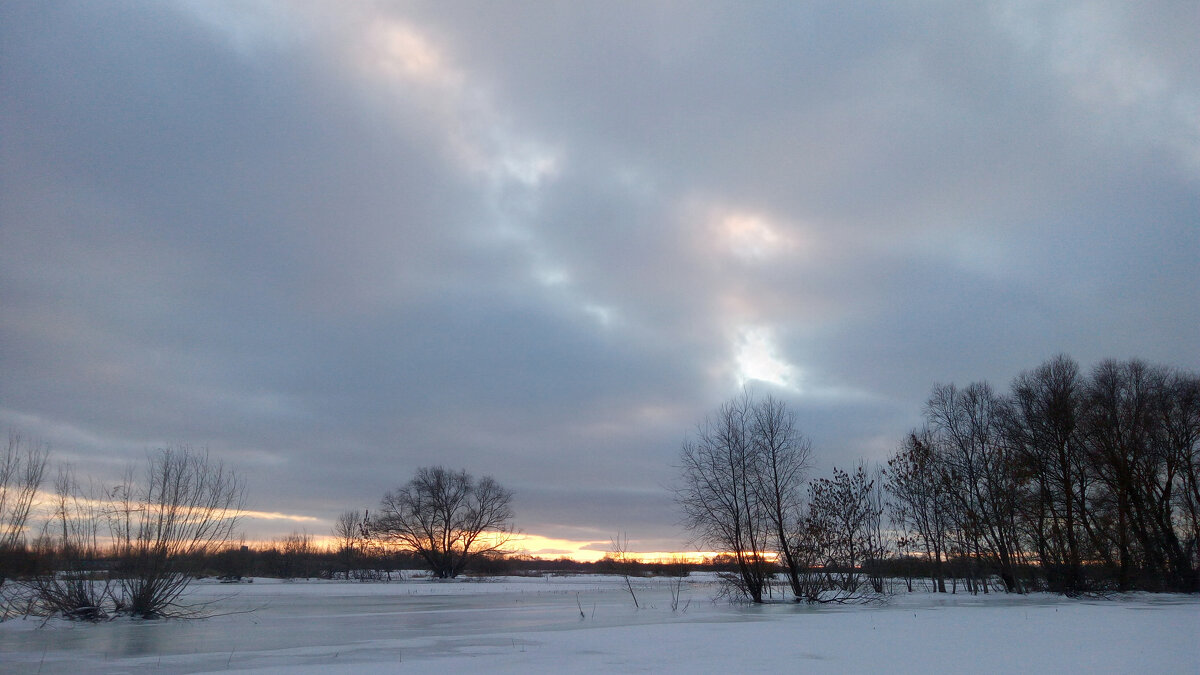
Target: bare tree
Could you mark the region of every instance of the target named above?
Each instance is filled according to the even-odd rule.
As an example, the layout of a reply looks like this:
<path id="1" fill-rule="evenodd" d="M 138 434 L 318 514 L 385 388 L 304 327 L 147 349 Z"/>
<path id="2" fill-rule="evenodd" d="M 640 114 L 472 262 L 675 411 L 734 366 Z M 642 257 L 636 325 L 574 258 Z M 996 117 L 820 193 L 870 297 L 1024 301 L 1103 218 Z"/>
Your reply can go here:
<path id="1" fill-rule="evenodd" d="M 762 475 L 760 458 L 753 441 L 751 401 L 747 394 L 722 405 L 714 416 L 707 419 L 697 428 L 695 439 L 684 440 L 681 451 L 682 484 L 676 489 L 676 501 L 683 511 L 685 524 L 701 545 L 732 556 L 738 572 L 727 579 L 752 602 L 761 603 L 771 574 L 771 563 L 767 559 L 770 537 L 770 518 L 759 487 Z"/>
<path id="2" fill-rule="evenodd" d="M 925 558 L 931 563 L 936 592 L 946 593 L 943 563 L 949 552 L 949 540 L 952 521 L 947 484 L 941 480 L 942 459 L 935 445 L 934 435 L 926 428 L 912 431 L 895 456 L 890 459 L 884 473 L 886 489 L 891 496 L 892 520 L 910 534 L 905 541 L 915 544 L 919 542 Z"/>
<path id="3" fill-rule="evenodd" d="M 149 457 L 145 473 L 139 482 L 129 470 L 123 482 L 108 491 L 110 531 L 118 561 L 121 611 L 140 617 L 150 618 L 193 615 L 200 607 L 182 604 L 180 599 L 192 579 L 190 564 L 205 555 L 213 553 L 229 541 L 244 505 L 244 485 L 237 475 L 221 463 L 185 446 L 161 450 Z"/>
<path id="4" fill-rule="evenodd" d="M 333 533 L 335 544 L 338 550 L 361 550 L 365 522 L 363 513 L 356 510 L 343 511 L 334 522 Z"/>
<path id="5" fill-rule="evenodd" d="M 882 468 L 876 467 L 872 472 L 864 500 L 866 505 L 866 516 L 864 524 L 866 551 L 863 568 L 875 594 L 880 595 L 888 591 L 886 584 L 887 571 L 886 566 L 892 551 L 890 543 L 887 537 L 884 516 L 887 504 L 883 482 L 884 478 Z M 859 471 L 864 470 L 860 463 Z"/>
<path id="6" fill-rule="evenodd" d="M 1001 434 L 1005 403 L 985 381 L 971 384 L 961 390 L 952 384 L 935 387 L 926 405 L 926 416 L 933 430 L 945 439 L 947 474 L 943 479 L 959 488 L 948 492 L 957 502 L 958 512 L 963 518 L 961 528 L 968 536 L 974 561 L 986 557 L 994 560 L 1007 591 L 1021 591 L 1015 572 L 1020 554 L 1016 523 L 1017 506 L 1020 493 L 1015 452 Z"/>
<path id="7" fill-rule="evenodd" d="M 1194 559 L 1178 536 L 1182 523 L 1176 523 L 1174 490 L 1181 484 L 1179 476 L 1195 471 L 1194 465 L 1186 466 L 1195 452 L 1195 435 L 1189 439 L 1187 429 L 1197 423 L 1187 419 L 1196 413 L 1185 405 L 1174 405 L 1170 374 L 1164 369 L 1136 360 L 1127 362 L 1103 361 L 1094 370 L 1086 388 L 1084 412 L 1080 419 L 1090 467 L 1103 489 L 1093 507 L 1108 514 L 1107 527 L 1101 527 L 1102 537 L 1116 550 L 1118 586 L 1122 590 L 1132 589 L 1140 574 L 1148 586 L 1157 590 L 1164 588 L 1193 592 L 1200 586 Z"/>
<path id="8" fill-rule="evenodd" d="M 690 598 L 681 606 L 681 599 L 684 581 L 690 573 L 688 560 L 685 555 L 676 554 L 671 556 L 668 565 L 671 575 L 671 579 L 669 587 L 671 599 L 670 603 L 672 612 L 682 611 L 686 612 L 691 602 Z"/>
<path id="9" fill-rule="evenodd" d="M 1161 390 L 1153 405 L 1153 414 L 1159 423 L 1159 437 L 1165 453 L 1172 457 L 1178 484 L 1176 498 L 1182 551 L 1192 570 L 1191 579 L 1186 583 L 1194 590 L 1200 588 L 1200 534 L 1200 376 L 1175 370 L 1165 375 Z"/>
<path id="10" fill-rule="evenodd" d="M 925 407 L 928 430 L 911 436 L 887 471 L 895 520 L 926 542 L 926 553 L 938 567 L 942 549 L 956 574 L 964 570 L 969 591 L 989 590 L 982 572 L 998 572 L 1007 590 L 1023 591 L 1023 580 L 1039 570 L 1047 588 L 1067 595 L 1111 588 L 1195 592 L 1200 586 L 1200 393 L 1200 378 L 1195 373 L 1134 361 L 1103 360 L 1084 378 L 1072 359 L 1062 354 L 1015 378 L 1009 396 L 997 396 L 985 382 L 960 389 L 951 384 L 935 387 Z"/>
<path id="11" fill-rule="evenodd" d="M 819 564 L 826 582 L 824 590 L 832 592 L 820 596 L 819 600 L 841 602 L 864 599 L 864 583 L 868 578 L 863 572 L 872 564 L 885 556 L 880 517 L 884 507 L 875 481 L 868 478 L 865 468 L 860 464 L 853 474 L 834 468 L 833 478 L 820 478 L 809 484 L 809 514 L 806 520 L 807 536 L 820 553 Z M 875 592 L 883 592 L 881 578 Z"/>
<path id="12" fill-rule="evenodd" d="M 314 576 L 316 551 L 311 534 L 303 530 L 293 531 L 276 542 L 276 547 L 280 553 L 280 573 L 285 579 L 310 578 Z"/>
<path id="13" fill-rule="evenodd" d="M 778 555 L 786 571 L 794 600 L 800 601 L 805 595 L 801 577 L 805 569 L 795 536 L 803 518 L 801 492 L 810 465 L 811 442 L 799 432 L 794 415 L 782 401 L 769 396 L 760 401 L 750 403 L 751 439 L 757 458 L 756 464 L 761 474 L 752 485 L 768 519 Z"/>
<path id="14" fill-rule="evenodd" d="M 477 481 L 464 470 L 452 471 L 440 466 L 421 468 L 407 485 L 385 495 L 381 504 L 381 512 L 374 521 L 374 531 L 382 538 L 421 557 L 438 578 L 455 578 L 475 557 L 485 553 L 501 551 L 513 535 L 511 500 L 513 495 L 488 475 Z"/>
<path id="15" fill-rule="evenodd" d="M 333 529 L 336 550 L 345 568 L 347 578 L 356 577 L 364 581 L 367 577 L 362 568 L 367 554 L 368 538 L 369 531 L 366 513 L 355 510 L 342 512 L 335 521 Z"/>
<path id="16" fill-rule="evenodd" d="M 1072 359 L 1061 354 L 1014 379 L 1009 396 L 997 396 L 985 382 L 959 389 L 953 385 L 935 386 L 924 411 L 931 432 L 913 437 L 887 472 L 897 520 L 928 538 L 934 533 L 922 522 L 925 463 L 939 477 L 933 491 L 945 495 L 951 522 L 945 548 L 954 567 L 968 566 L 967 588 L 987 592 L 988 584 L 979 585 L 986 563 L 999 574 L 1008 590 L 1024 590 L 1016 572 L 1028 577 L 1039 567 L 1046 588 L 1068 594 L 1113 588 L 1194 592 L 1200 588 L 1200 468 L 1200 376 L 1139 361 L 1102 361 L 1084 378 Z"/>
<path id="17" fill-rule="evenodd" d="M 1050 590 L 1071 594 L 1085 590 L 1085 578 L 1083 569 L 1085 533 L 1085 502 L 1089 480 L 1084 469 L 1083 445 L 1077 427 L 1077 420 L 1080 413 L 1082 384 L 1076 363 L 1065 355 L 1059 355 L 1032 371 L 1023 373 L 1014 380 L 1004 425 L 1005 435 L 1013 448 L 1022 474 L 1029 477 L 1021 512 L 1023 526 L 1045 574 Z"/>
<path id="18" fill-rule="evenodd" d="M 6 450 L 0 457 L 0 587 L 14 573 L 19 555 L 23 550 L 26 525 L 34 499 L 42 483 L 49 454 L 48 446 L 40 443 L 31 443 L 16 432 L 10 431 Z"/>

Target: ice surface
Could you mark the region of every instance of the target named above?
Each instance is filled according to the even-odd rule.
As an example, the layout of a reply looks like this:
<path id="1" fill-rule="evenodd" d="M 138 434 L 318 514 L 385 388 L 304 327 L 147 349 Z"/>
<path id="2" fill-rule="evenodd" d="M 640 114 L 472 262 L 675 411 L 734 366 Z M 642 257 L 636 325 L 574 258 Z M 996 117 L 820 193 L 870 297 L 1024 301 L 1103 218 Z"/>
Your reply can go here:
<path id="1" fill-rule="evenodd" d="M 621 578 L 597 576 L 538 577 L 440 583 L 427 580 L 381 583 L 259 581 L 237 585 L 198 583 L 192 600 L 211 601 L 218 615 L 199 621 L 141 621 L 122 619 L 97 625 L 15 619 L 0 623 L 0 673 L 92 673 L 163 672 L 347 673 L 415 671 L 513 673 L 568 672 L 726 673 L 733 672 L 1200 672 L 1200 597 L 1138 594 L 1107 600 L 1073 600 L 1052 596 L 896 594 L 886 606 L 816 607 L 783 603 L 755 607 L 712 600 L 717 589 L 711 578 L 697 575 L 684 584 L 685 611 L 670 610 L 669 579 L 635 579 L 641 610 L 635 609 Z"/>

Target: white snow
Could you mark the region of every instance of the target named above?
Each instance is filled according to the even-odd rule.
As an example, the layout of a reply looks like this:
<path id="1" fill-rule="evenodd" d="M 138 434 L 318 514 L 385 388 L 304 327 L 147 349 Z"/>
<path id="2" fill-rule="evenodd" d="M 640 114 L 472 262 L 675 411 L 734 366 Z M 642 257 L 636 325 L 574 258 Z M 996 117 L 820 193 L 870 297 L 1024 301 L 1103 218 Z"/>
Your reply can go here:
<path id="1" fill-rule="evenodd" d="M 784 603 L 750 607 L 713 599 L 717 588 L 711 577 L 696 575 L 684 584 L 685 611 L 670 610 L 669 579 L 635 579 L 641 610 L 635 608 L 621 577 L 555 576 L 438 583 L 426 579 L 387 583 L 257 581 L 238 585 L 197 583 L 191 599 L 216 602 L 211 610 L 220 614 L 198 621 L 140 621 L 121 619 L 97 625 L 15 618 L 0 624 L 0 673 L 90 673 L 164 672 L 345 673 L 414 671 L 511 673 L 570 672 L 674 673 L 741 672 L 1025 672 L 1200 673 L 1200 597 L 1138 594 L 1106 599 L 1073 600 L 1047 595 L 941 595 L 900 592 L 884 606 L 811 607 Z"/>

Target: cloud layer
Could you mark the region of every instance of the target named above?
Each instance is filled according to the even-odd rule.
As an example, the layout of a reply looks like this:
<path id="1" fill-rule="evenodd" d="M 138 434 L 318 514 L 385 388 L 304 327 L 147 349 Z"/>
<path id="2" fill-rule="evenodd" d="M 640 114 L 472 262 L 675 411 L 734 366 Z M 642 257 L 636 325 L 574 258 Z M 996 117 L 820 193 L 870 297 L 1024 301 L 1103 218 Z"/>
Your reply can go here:
<path id="1" fill-rule="evenodd" d="M 343 509 L 369 507 L 420 466 L 438 463 L 491 475 L 516 492 L 520 528 L 550 538 L 596 542 L 623 530 L 641 551 L 683 547 L 668 489 L 680 441 L 705 413 L 746 385 L 787 396 L 814 442 L 819 471 L 891 452 L 934 382 L 1007 379 L 1062 350 L 1084 362 L 1134 356 L 1194 369 L 1200 365 L 1200 53 L 1197 14 L 1187 3 L 1025 3 L 756 3 L 556 5 L 493 3 L 5 3 L 0 20 L 0 423 L 51 442 L 59 458 L 102 476 L 168 442 L 199 445 L 243 468 L 255 510 L 331 519 Z M 295 521 L 256 520 L 251 535 L 272 536 Z"/>

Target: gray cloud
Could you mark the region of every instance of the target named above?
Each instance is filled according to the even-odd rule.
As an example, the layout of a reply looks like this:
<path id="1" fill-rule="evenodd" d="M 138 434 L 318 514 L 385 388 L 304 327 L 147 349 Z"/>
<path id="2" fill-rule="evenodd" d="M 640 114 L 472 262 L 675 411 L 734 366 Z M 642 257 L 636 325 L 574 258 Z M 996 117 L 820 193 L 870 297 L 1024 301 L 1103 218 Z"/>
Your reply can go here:
<path id="1" fill-rule="evenodd" d="M 750 379 L 790 400 L 815 443 L 819 469 L 885 456 L 916 418 L 931 383 L 988 379 L 998 385 L 1061 350 L 1085 362 L 1135 356 L 1196 369 L 1200 191 L 1200 87 L 1193 11 L 1173 3 L 1019 3 L 755 4 L 545 6 L 486 3 L 375 3 L 348 7 L 284 3 L 15 3 L 0 7 L 0 370 L 0 422 L 51 441 L 60 457 L 102 475 L 167 442 L 201 444 L 247 472 L 255 509 L 330 519 L 342 509 L 368 507 L 422 465 L 442 463 L 492 475 L 517 492 L 520 526 L 530 534 L 595 542 L 625 531 L 645 549 L 682 546 L 669 494 L 679 442 L 707 412 Z M 322 521 L 252 521 L 252 537 L 325 527 Z"/>

